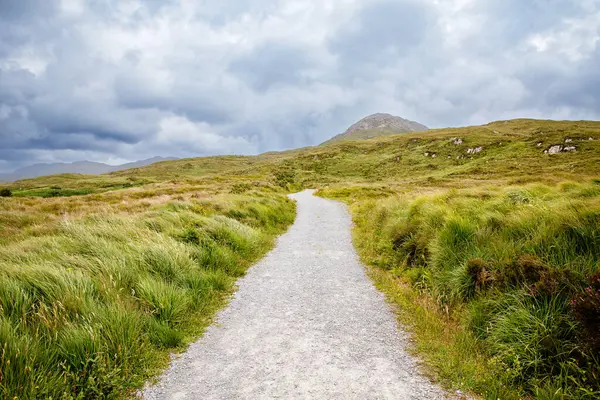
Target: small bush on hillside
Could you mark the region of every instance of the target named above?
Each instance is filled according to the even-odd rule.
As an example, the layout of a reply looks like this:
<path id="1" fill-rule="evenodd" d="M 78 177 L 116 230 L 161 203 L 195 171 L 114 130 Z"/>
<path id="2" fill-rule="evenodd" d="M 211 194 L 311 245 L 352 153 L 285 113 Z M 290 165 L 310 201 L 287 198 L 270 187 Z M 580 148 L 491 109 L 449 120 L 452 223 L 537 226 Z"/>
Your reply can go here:
<path id="1" fill-rule="evenodd" d="M 590 278 L 584 290 L 576 294 L 569 303 L 575 317 L 582 327 L 581 336 L 584 341 L 589 345 L 594 353 L 600 352 L 600 274 L 596 274 Z"/>
<path id="2" fill-rule="evenodd" d="M 531 195 L 527 191 L 521 190 L 512 190 L 507 193 L 507 197 L 512 204 L 529 204 L 531 201 Z"/>
<path id="3" fill-rule="evenodd" d="M 6 188 L 2 188 L 1 190 L 0 188 L 0 197 L 11 197 L 12 195 L 12 191 L 10 189 Z"/>
<path id="4" fill-rule="evenodd" d="M 427 247 L 427 239 L 419 235 L 416 226 L 407 224 L 397 232 L 392 240 L 392 246 L 393 250 L 400 252 L 407 266 L 414 267 L 422 266 L 426 265 L 429 257 L 429 251 Z"/>
<path id="5" fill-rule="evenodd" d="M 527 254 L 523 254 L 510 264 L 505 267 L 500 277 L 505 284 L 516 287 L 525 284 L 533 284 L 539 281 L 541 276 L 547 269 L 547 268 L 538 257 Z"/>
<path id="6" fill-rule="evenodd" d="M 470 277 L 472 282 L 474 292 L 480 291 L 486 288 L 493 280 L 493 276 L 490 270 L 490 266 L 488 264 L 485 260 L 478 258 L 473 259 L 468 259 L 466 266 L 467 273 Z"/>
<path id="7" fill-rule="evenodd" d="M 276 185 L 281 187 L 286 188 L 290 185 L 294 184 L 296 180 L 295 172 L 290 169 L 284 169 L 275 172 L 274 177 Z"/>
<path id="8" fill-rule="evenodd" d="M 242 194 L 252 189 L 252 185 L 249 183 L 238 183 L 233 185 L 230 191 L 231 194 Z"/>

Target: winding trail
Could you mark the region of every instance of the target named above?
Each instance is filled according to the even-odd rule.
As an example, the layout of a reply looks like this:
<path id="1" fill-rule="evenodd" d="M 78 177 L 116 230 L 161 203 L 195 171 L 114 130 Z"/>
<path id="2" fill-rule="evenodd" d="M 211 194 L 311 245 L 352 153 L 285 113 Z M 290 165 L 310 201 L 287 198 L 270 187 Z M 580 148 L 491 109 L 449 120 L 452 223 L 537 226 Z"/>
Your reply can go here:
<path id="1" fill-rule="evenodd" d="M 416 361 L 406 352 L 407 338 L 397 327 L 396 320 L 381 294 L 375 289 L 365 273 L 351 242 L 351 217 L 341 203 L 312 196 L 312 190 L 291 195 L 298 202 L 298 215 L 295 223 L 288 232 L 279 238 L 275 249 L 256 265 L 238 282 L 239 288 L 228 307 L 220 313 L 215 324 L 208 328 L 203 338 L 192 345 L 180 358 L 176 359 L 155 386 L 147 388 L 142 394 L 145 399 L 268 399 L 274 398 L 295 399 L 445 399 L 443 391 L 418 374 Z"/>

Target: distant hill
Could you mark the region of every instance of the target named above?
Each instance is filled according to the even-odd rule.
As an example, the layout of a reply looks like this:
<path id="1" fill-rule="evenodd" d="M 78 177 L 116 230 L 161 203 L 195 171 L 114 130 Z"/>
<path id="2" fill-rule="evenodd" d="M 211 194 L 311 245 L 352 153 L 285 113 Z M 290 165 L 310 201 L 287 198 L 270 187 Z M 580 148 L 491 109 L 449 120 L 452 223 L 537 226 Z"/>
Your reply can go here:
<path id="1" fill-rule="evenodd" d="M 11 173 L 5 174 L 0 174 L 0 181 L 9 182 L 23 179 L 34 178 L 42 176 L 70 173 L 96 175 L 113 172 L 150 165 L 154 163 L 162 161 L 175 160 L 176 158 L 153 157 L 153 158 L 115 166 L 102 163 L 86 161 L 82 161 L 70 163 L 46 163 L 36 164 L 19 169 Z"/>
<path id="2" fill-rule="evenodd" d="M 402 133 L 428 131 L 427 127 L 419 123 L 388 114 L 382 113 L 377 113 L 364 118 L 353 125 L 345 132 L 336 136 L 322 144 L 328 144 L 346 140 L 356 140 L 367 139 L 379 136 L 384 136 Z"/>

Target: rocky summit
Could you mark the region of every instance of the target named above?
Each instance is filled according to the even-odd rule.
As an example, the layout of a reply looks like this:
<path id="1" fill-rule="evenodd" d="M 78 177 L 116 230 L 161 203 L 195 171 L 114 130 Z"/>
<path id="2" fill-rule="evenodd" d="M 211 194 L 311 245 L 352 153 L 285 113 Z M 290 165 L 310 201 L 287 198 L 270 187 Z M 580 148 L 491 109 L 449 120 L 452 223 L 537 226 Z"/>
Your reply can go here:
<path id="1" fill-rule="evenodd" d="M 344 132 L 323 143 L 328 144 L 345 140 L 354 140 L 367 139 L 379 136 L 392 135 L 401 133 L 425 131 L 429 129 L 422 124 L 389 114 L 383 113 L 377 113 L 364 118 L 354 124 Z"/>

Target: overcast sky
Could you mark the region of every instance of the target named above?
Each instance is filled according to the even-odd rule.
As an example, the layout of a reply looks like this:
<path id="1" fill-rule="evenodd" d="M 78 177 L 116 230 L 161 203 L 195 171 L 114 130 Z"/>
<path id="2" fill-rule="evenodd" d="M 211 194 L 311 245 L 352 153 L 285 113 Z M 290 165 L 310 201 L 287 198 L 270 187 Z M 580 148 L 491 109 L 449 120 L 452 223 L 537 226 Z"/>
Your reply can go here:
<path id="1" fill-rule="evenodd" d="M 377 112 L 387 112 L 435 127 L 460 126 L 518 117 L 562 119 L 600 119 L 600 0 L 86 0 L 0 0 L 0 172 L 32 163 L 85 160 L 119 163 L 158 155 L 184 157 L 220 154 L 249 154 L 317 144 L 342 131 L 362 117 Z"/>

